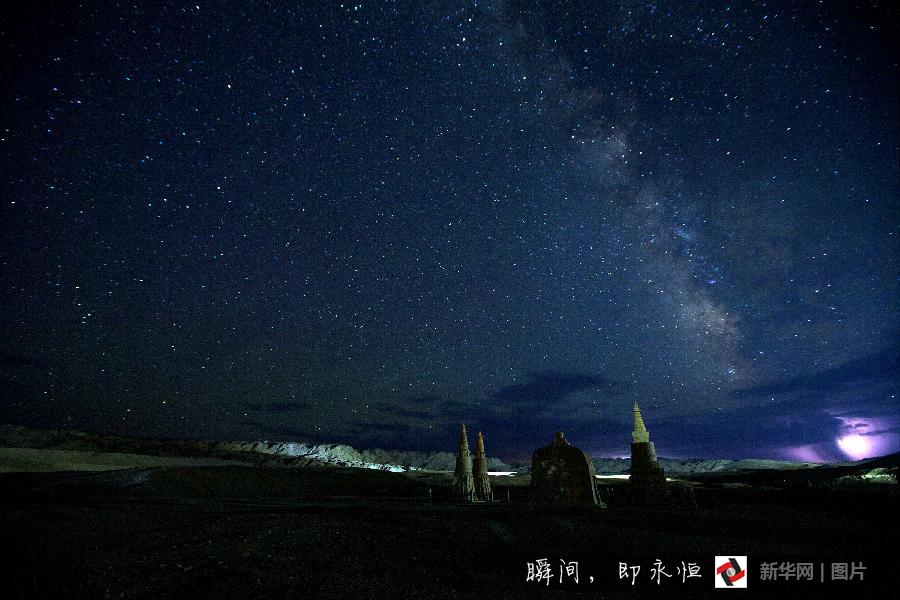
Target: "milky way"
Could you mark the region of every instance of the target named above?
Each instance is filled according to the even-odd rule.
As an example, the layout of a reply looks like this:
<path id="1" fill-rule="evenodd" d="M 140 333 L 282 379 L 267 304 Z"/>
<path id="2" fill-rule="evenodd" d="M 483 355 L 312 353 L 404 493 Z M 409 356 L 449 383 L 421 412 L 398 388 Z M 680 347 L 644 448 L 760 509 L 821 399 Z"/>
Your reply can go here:
<path id="1" fill-rule="evenodd" d="M 485 432 L 489 452 L 512 458 L 526 456 L 558 430 L 593 454 L 618 454 L 627 448 L 631 403 L 640 403 L 661 455 L 832 460 L 898 451 L 898 137 L 897 56 L 889 41 L 897 12 L 886 6 L 829 6 L 837 3 L 525 2 L 174 4 L 127 6 L 105 3 L 6 14 L 0 21 L 3 299 L 0 421 L 138 435 L 345 442 L 364 447 L 452 449 L 458 421 Z"/>

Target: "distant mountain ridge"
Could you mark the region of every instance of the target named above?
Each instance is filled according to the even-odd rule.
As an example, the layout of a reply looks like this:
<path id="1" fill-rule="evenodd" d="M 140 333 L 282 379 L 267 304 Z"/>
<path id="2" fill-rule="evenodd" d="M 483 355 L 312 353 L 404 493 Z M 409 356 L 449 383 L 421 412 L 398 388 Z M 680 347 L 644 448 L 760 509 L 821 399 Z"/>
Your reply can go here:
<path id="1" fill-rule="evenodd" d="M 314 444 L 279 441 L 227 441 L 221 442 L 201 440 L 162 440 L 101 435 L 72 430 L 40 430 L 11 425 L 1 425 L 0 430 L 0 446 L 7 447 L 95 452 L 110 452 L 157 456 L 202 457 L 235 460 L 257 465 L 316 466 L 346 466 L 394 471 L 419 470 L 452 471 L 455 465 L 455 455 L 449 452 L 432 452 L 374 449 L 360 451 L 345 444 Z M 514 471 L 513 467 L 495 458 L 488 458 L 489 469 L 496 471 Z"/>
<path id="2" fill-rule="evenodd" d="M 258 453 L 290 458 L 305 458 L 351 466 L 361 465 L 370 468 L 376 468 L 380 465 L 422 470 L 451 471 L 455 468 L 455 455 L 449 452 L 429 452 L 398 450 L 372 449 L 358 450 L 348 445 L 336 444 L 309 444 L 293 442 L 221 442 L 218 447 L 232 451 Z M 496 458 L 488 458 L 489 470 L 500 471 L 514 471 L 513 467 Z"/>
<path id="3" fill-rule="evenodd" d="M 163 440 L 100 435 L 73 430 L 41 430 L 4 424 L 0 428 L 0 446 L 9 447 L 90 452 L 112 452 L 154 456 L 215 458 L 263 466 L 342 466 L 397 471 L 411 470 L 454 471 L 456 454 L 449 452 L 426 452 L 407 450 L 370 449 L 358 450 L 346 444 L 315 444 L 289 441 L 243 441 Z M 729 460 L 725 459 L 683 459 L 659 458 L 660 463 L 667 475 L 675 477 L 756 470 L 789 470 L 809 468 L 819 466 L 814 464 L 762 459 Z M 630 458 L 607 458 L 595 457 L 593 461 L 597 475 L 628 475 L 630 467 Z M 530 472 L 529 464 L 511 465 L 496 458 L 488 458 L 489 470 L 496 472 L 514 472 L 525 474 Z"/>
<path id="4" fill-rule="evenodd" d="M 659 463 L 668 476 L 680 476 L 743 470 L 788 469 L 799 469 L 817 466 L 811 463 L 802 463 L 787 461 L 763 459 L 745 459 L 739 460 L 717 459 L 676 459 L 659 457 Z M 628 474 L 631 463 L 630 458 L 598 458 L 593 459 L 597 474 L 606 475 Z"/>

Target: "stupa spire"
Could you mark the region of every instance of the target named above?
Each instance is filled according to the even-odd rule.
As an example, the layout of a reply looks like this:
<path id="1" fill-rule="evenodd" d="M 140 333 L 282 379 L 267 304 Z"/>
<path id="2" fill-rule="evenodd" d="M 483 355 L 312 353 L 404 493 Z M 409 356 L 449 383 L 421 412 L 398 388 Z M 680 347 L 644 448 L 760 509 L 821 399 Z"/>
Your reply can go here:
<path id="1" fill-rule="evenodd" d="M 646 442 L 650 442 L 649 434 L 642 417 L 641 411 L 636 401 L 633 406 L 634 424 L 632 438 L 633 443 Z"/>
<path id="2" fill-rule="evenodd" d="M 476 451 L 474 458 L 473 474 L 474 480 L 474 488 L 476 496 L 479 500 L 486 501 L 491 501 L 491 490 L 488 472 L 488 467 L 484 444 L 484 439 L 482 433 L 478 432 L 477 436 Z"/>
<path id="3" fill-rule="evenodd" d="M 454 495 L 461 500 L 471 500 L 474 493 L 473 469 L 472 460 L 468 447 L 467 434 L 465 424 L 461 424 L 459 436 L 459 444 L 454 477 Z"/>
<path id="4" fill-rule="evenodd" d="M 667 484 L 664 472 L 658 462 L 654 445 L 651 441 L 638 404 L 635 402 L 633 407 L 634 421 L 631 450 L 630 485 L 631 502 L 636 505 L 654 505 L 668 502 Z"/>

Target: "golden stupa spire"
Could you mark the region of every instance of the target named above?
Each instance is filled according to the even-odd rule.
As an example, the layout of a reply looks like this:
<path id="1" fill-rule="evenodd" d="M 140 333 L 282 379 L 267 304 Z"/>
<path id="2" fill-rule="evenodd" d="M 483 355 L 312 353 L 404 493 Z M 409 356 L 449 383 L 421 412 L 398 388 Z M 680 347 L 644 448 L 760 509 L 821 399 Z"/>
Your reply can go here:
<path id="1" fill-rule="evenodd" d="M 479 431 L 477 435 L 476 451 L 473 463 L 473 474 L 475 494 L 478 499 L 485 501 L 491 501 L 491 490 L 488 472 L 488 464 L 486 456 L 483 435 Z"/>
<path id="2" fill-rule="evenodd" d="M 639 406 L 636 401 L 633 408 L 634 418 L 634 425 L 632 435 L 632 439 L 633 443 L 645 442 L 649 442 L 649 433 L 644 423 Z"/>
<path id="3" fill-rule="evenodd" d="M 463 423 L 460 428 L 459 439 L 459 444 L 454 475 L 454 491 L 457 499 L 465 501 L 471 501 L 474 493 L 474 485 L 472 469 L 472 459 L 469 451 L 466 428 Z"/>

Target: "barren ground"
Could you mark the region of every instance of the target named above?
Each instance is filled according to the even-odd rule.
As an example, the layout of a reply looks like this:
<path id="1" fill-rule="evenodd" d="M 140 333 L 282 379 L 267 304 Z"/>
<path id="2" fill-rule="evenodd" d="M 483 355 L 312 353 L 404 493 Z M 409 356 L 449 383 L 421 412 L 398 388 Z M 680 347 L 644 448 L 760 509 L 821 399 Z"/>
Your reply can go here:
<path id="1" fill-rule="evenodd" d="M 876 486 L 867 491 L 777 490 L 734 486 L 698 489 L 699 509 L 638 509 L 619 506 L 604 510 L 535 506 L 526 502 L 527 487 L 513 487 L 511 504 L 460 506 L 445 501 L 445 474 L 399 474 L 350 469 L 266 469 L 230 466 L 135 469 L 88 473 L 0 474 L 0 533 L 11 556 L 4 563 L 5 597 L 88 598 L 359 598 L 694 597 L 716 594 L 709 579 L 698 589 L 670 581 L 659 587 L 645 581 L 634 588 L 617 581 L 612 572 L 619 559 L 643 560 L 646 577 L 653 559 L 700 561 L 707 572 L 714 555 L 734 553 L 761 560 L 789 557 L 799 561 L 876 559 L 880 552 L 894 558 L 896 486 Z M 581 584 L 564 588 L 525 583 L 526 562 L 545 557 L 558 564 L 560 558 L 581 561 Z M 751 597 L 823 597 L 860 589 L 825 585 L 757 588 Z M 890 559 L 870 567 L 870 580 L 889 581 L 898 574 Z M 505 498 L 505 488 L 497 482 L 497 495 Z M 425 500 L 431 486 L 433 502 Z"/>

